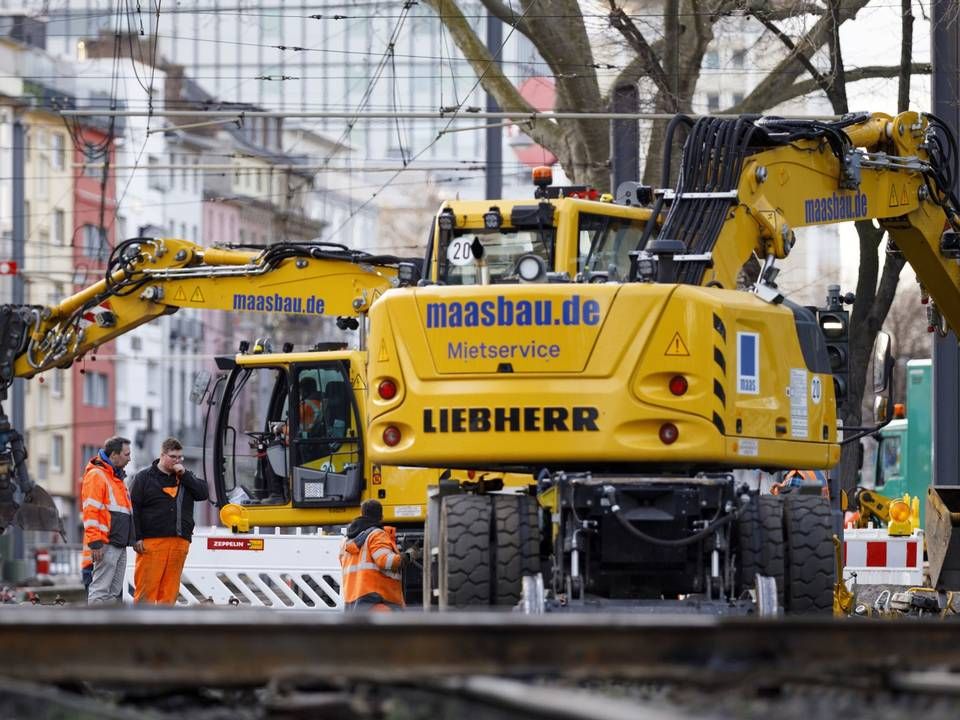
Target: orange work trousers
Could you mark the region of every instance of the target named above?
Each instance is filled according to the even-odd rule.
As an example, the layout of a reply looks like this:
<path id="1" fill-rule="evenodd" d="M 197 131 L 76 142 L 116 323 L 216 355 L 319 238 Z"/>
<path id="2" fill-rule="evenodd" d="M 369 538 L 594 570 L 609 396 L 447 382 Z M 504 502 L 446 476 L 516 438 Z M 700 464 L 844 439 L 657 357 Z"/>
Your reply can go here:
<path id="1" fill-rule="evenodd" d="M 190 546 L 190 542 L 180 537 L 145 538 L 143 552 L 137 555 L 134 576 L 135 591 L 134 595 L 136 603 L 171 605 L 175 603 L 179 592 L 181 574 Z"/>

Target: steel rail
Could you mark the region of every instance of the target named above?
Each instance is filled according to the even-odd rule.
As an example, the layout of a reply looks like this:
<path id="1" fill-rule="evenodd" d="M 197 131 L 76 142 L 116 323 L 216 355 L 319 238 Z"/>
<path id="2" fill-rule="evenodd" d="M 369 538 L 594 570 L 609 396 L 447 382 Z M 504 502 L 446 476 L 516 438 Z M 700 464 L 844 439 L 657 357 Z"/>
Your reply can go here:
<path id="1" fill-rule="evenodd" d="M 124 609 L 19 607 L 0 609 L 0 645 L 9 659 L 0 675 L 37 682 L 85 681 L 207 685 L 260 685 L 280 677 L 301 675 L 364 678 L 374 667 L 380 676 L 399 680 L 464 676 L 468 675 L 667 678 L 698 672 L 737 679 L 760 671 L 798 676 L 804 672 L 863 672 L 921 670 L 960 662 L 960 623 L 954 622 L 734 618 L 621 614 L 553 614 L 533 617 L 508 613 L 303 615 L 266 610 L 207 608 Z"/>

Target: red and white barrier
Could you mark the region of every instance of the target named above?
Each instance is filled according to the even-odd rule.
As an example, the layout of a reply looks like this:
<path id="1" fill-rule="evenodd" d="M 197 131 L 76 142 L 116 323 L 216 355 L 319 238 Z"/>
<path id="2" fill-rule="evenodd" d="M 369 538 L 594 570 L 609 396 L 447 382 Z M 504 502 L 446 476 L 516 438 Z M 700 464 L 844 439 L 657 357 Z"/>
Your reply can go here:
<path id="1" fill-rule="evenodd" d="M 844 579 L 848 584 L 852 584 L 855 573 L 857 585 L 889 585 L 920 586 L 923 581 L 923 530 L 916 530 L 911 536 L 893 537 L 888 535 L 886 529 L 869 529 L 848 529 L 844 531 L 843 555 Z"/>

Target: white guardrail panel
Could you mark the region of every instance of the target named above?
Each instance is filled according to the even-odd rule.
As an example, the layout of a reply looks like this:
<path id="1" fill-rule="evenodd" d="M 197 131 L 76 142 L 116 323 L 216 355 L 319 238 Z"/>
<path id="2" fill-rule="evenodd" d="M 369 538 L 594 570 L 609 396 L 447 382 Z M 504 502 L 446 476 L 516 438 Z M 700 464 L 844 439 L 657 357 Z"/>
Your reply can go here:
<path id="1" fill-rule="evenodd" d="M 855 577 L 857 585 L 885 585 L 918 586 L 923 585 L 924 571 L 924 544 L 923 531 L 918 529 L 909 536 L 889 536 L 886 529 L 845 529 L 844 534 L 843 554 L 844 568 L 844 581 L 851 589 Z"/>
<path id="2" fill-rule="evenodd" d="M 195 531 L 181 579 L 178 605 L 212 604 L 245 607 L 263 607 L 280 610 L 341 611 L 343 607 L 340 590 L 341 574 L 339 550 L 344 537 L 338 535 L 309 533 L 283 534 L 256 531 L 249 534 L 233 534 L 224 527 L 199 528 Z M 136 552 L 129 548 L 124 587 L 124 601 L 132 604 Z"/>

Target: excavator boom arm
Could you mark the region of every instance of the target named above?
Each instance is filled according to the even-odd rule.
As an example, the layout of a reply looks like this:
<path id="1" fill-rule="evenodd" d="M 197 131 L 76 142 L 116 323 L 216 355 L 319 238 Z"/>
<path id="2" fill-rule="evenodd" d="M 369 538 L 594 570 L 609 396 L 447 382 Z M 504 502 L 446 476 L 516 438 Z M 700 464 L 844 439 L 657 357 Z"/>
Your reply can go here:
<path id="1" fill-rule="evenodd" d="M 679 184 L 660 237 L 684 242 L 687 252 L 709 256 L 709 260 L 686 263 L 679 275 L 680 282 L 736 288 L 738 273 L 753 253 L 761 259 L 787 257 L 795 242 L 794 228 L 876 218 L 888 232 L 896 247 L 911 264 L 948 325 L 960 331 L 960 250 L 955 239 L 960 228 L 957 201 L 951 188 L 956 152 L 951 132 L 935 117 L 908 112 L 893 117 L 880 113 L 852 117 L 836 122 L 704 118 L 693 124 L 684 150 Z"/>
<path id="2" fill-rule="evenodd" d="M 7 347 L 0 348 L 0 384 L 8 385 L 14 377 L 29 377 L 52 368 L 69 366 L 75 359 L 138 326 L 183 307 L 240 312 L 274 312 L 320 316 L 355 316 L 365 311 L 380 293 L 398 284 L 401 266 L 416 274 L 418 261 L 386 256 L 374 256 L 324 244 L 283 244 L 252 251 L 200 247 L 184 240 L 139 238 L 120 244 L 112 254 L 105 279 L 87 287 L 53 307 L 3 306 L 1 319 L 9 329 Z"/>

